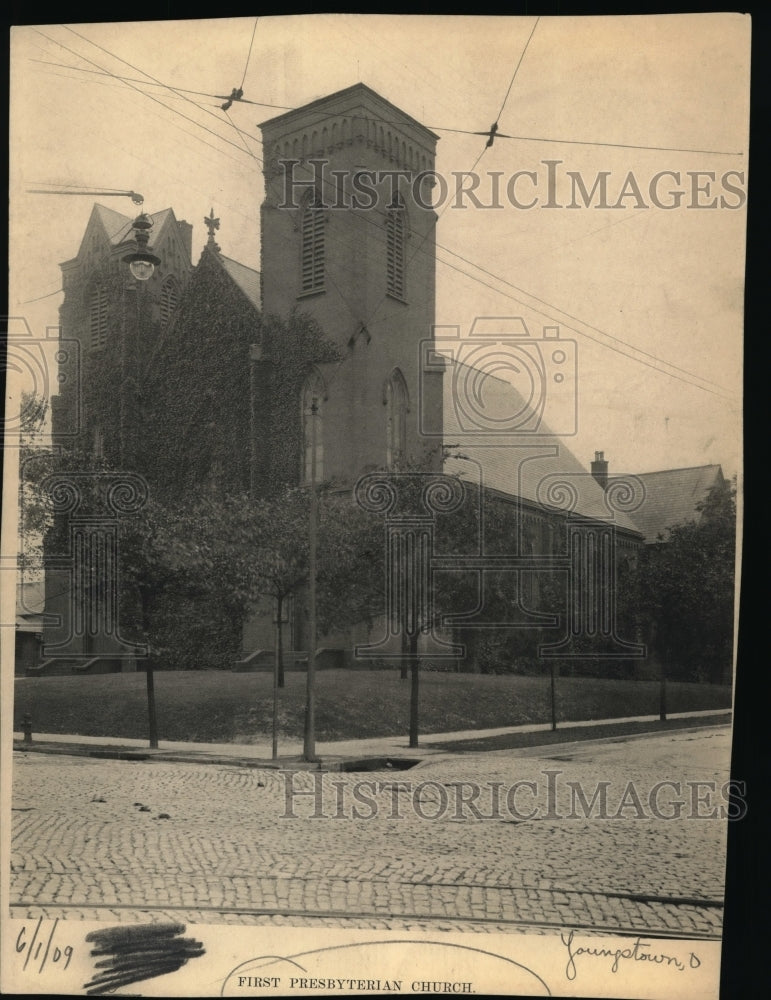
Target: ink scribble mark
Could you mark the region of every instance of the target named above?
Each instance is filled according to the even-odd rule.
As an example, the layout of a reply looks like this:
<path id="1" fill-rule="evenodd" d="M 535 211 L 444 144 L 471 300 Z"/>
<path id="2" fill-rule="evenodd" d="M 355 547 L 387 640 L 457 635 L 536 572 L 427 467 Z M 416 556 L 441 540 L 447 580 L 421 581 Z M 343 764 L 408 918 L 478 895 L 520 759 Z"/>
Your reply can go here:
<path id="1" fill-rule="evenodd" d="M 121 986 L 173 972 L 185 965 L 189 959 L 201 956 L 205 953 L 202 943 L 194 939 L 180 937 L 186 930 L 185 924 L 170 924 L 126 925 L 90 932 L 85 940 L 96 945 L 90 952 L 92 957 L 101 959 L 94 966 L 96 970 L 104 970 L 93 975 L 91 981 L 83 986 L 88 995 L 100 995 L 113 992 Z"/>

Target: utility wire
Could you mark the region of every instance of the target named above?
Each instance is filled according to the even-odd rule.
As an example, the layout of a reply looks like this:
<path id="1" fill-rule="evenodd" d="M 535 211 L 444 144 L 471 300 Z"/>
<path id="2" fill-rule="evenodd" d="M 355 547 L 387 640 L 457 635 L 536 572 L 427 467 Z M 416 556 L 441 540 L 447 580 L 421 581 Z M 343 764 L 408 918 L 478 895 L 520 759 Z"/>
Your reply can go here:
<path id="1" fill-rule="evenodd" d="M 595 140 L 576 140 L 504 134 L 496 131 L 495 140 L 510 140 L 568 145 L 582 145 L 612 148 L 690 153 L 706 155 L 743 156 L 743 152 L 685 147 L 666 147 L 626 143 L 614 143 Z M 181 99 L 187 94 L 209 97 L 215 100 L 223 100 L 225 96 L 170 85 L 159 81 L 128 77 L 103 70 L 96 70 L 38 59 L 31 59 L 32 62 L 69 69 L 77 72 L 108 76 L 118 81 L 141 83 L 146 86 L 157 86 L 168 90 Z M 489 131 L 483 132 L 446 126 L 432 125 L 423 125 L 430 131 L 474 136 L 489 135 Z M 239 103 L 285 111 L 297 110 L 296 107 L 285 106 L 245 99 L 241 97 Z M 398 126 L 403 126 L 405 122 L 377 120 L 379 124 Z M 322 115 L 313 125 L 334 116 L 333 115 Z M 204 106 L 193 103 L 198 107 L 204 110 Z"/>
<path id="2" fill-rule="evenodd" d="M 138 72 L 143 73 L 152 81 L 157 84 L 164 87 L 173 93 L 177 93 L 174 87 L 170 87 L 140 68 L 131 63 L 102 46 L 76 31 L 68 25 L 60 25 L 78 37 L 102 51 L 109 56 L 123 63 Z M 180 115 L 195 124 L 204 129 L 223 141 L 228 142 L 243 153 L 242 147 L 237 144 L 232 142 L 213 130 L 209 129 L 201 123 L 195 121 L 176 109 L 170 108 L 161 102 L 154 96 L 146 93 L 135 87 L 134 89 L 145 96 L 155 101 L 168 110 Z M 198 110 L 203 112 L 213 118 L 219 123 L 221 120 L 219 116 L 186 97 L 182 93 L 180 96 Z M 80 56 L 95 65 L 98 66 L 98 64 L 84 56 Z"/>
<path id="3" fill-rule="evenodd" d="M 172 91 L 181 97 L 184 94 L 190 94 L 218 99 L 222 99 L 222 95 L 218 95 L 186 88 L 177 87 L 158 81 L 129 77 L 107 71 L 102 69 L 97 70 L 39 59 L 30 58 L 30 61 L 60 68 L 65 68 L 77 72 L 111 77 L 122 82 L 130 82 L 141 83 L 147 86 L 158 86 Z M 288 111 L 296 108 L 249 100 L 241 98 L 242 103 Z"/>
<path id="4" fill-rule="evenodd" d="M 122 81 L 128 83 L 129 87 L 141 95 L 153 101 L 158 104 L 166 110 L 178 115 L 222 141 L 236 148 L 242 155 L 244 151 L 241 146 L 209 128 L 202 123 L 194 119 L 177 109 L 169 107 L 152 94 L 149 94 L 127 81 Z M 77 52 L 61 42 L 48 36 L 37 28 L 34 28 L 35 31 L 51 43 L 58 45 L 78 58 L 85 60 L 93 65 L 98 66 L 96 62 L 88 57 Z M 191 102 L 198 110 L 203 110 L 195 102 Z M 115 74 L 109 73 L 112 77 Z M 217 150 L 221 153 L 223 151 Z"/>
<path id="5" fill-rule="evenodd" d="M 436 242 L 435 247 L 444 251 L 486 274 L 496 280 L 530 297 L 551 309 L 553 309 L 572 320 L 572 321 L 595 331 L 605 337 L 623 346 L 627 350 L 623 351 L 594 337 L 587 333 L 583 329 L 574 327 L 567 324 L 569 328 L 595 342 L 629 358 L 656 370 L 663 374 L 666 374 L 692 385 L 695 387 L 704 389 L 704 391 L 711 392 L 711 390 L 705 388 L 705 386 L 678 376 L 673 373 L 648 362 L 629 353 L 630 350 L 637 352 L 645 356 L 686 374 L 692 379 L 696 379 L 702 382 L 709 382 L 709 380 L 703 379 L 699 376 L 653 355 L 630 346 L 623 341 L 604 331 L 587 323 L 579 318 L 562 310 L 543 299 L 531 294 L 515 285 L 507 279 L 503 278 L 484 268 L 478 265 L 452 250 Z M 463 274 L 471 280 L 490 288 L 507 297 L 549 318 L 555 318 L 549 314 L 510 294 L 489 284 L 476 276 L 452 264 L 437 257 L 437 261 L 457 272 Z M 222 141 L 234 146 L 241 152 L 245 152 L 242 147 L 230 141 L 220 134 L 214 132 L 201 123 L 194 120 L 183 114 L 179 110 L 171 108 L 159 101 L 152 95 L 143 92 L 137 88 L 133 88 L 158 103 L 167 110 L 180 115 L 187 120 L 210 133 Z M 61 43 L 50 38 L 43 33 L 35 29 L 40 34 L 49 41 L 53 41 L 73 54 L 78 58 L 82 58 L 94 65 L 98 65 L 88 58 L 77 53 Z M 92 42 L 90 43 L 101 49 L 107 54 L 127 64 L 132 68 L 139 72 L 145 72 L 110 52 L 106 49 L 96 43 Z M 366 216 L 361 216 L 381 230 L 385 232 L 384 228 Z M 88 42 L 91 41 L 69 27 L 68 29 Z M 158 85 L 165 86 L 173 92 L 174 88 L 169 87 L 159 81 L 155 81 Z M 257 162 L 263 162 L 255 154 L 249 153 Z M 425 253 L 421 246 L 417 248 L 416 253 L 421 252 Z M 200 107 L 191 101 L 196 108 Z M 327 185 L 332 182 L 326 181 Z M 712 394 L 720 395 L 717 392 Z M 514 75 L 516 77 L 516 68 Z M 236 129 L 235 124 L 231 122 Z M 715 385 L 717 383 L 709 383 Z M 115 75 L 111 73 L 108 75 Z M 509 89 L 511 89 L 511 83 Z M 246 152 L 249 152 L 247 148 Z M 150 74 L 145 75 L 150 76 Z"/>
<path id="6" fill-rule="evenodd" d="M 61 293 L 65 290 L 62 287 L 53 291 L 37 297 L 25 301 L 21 303 L 23 305 L 30 304 Z"/>
<path id="7" fill-rule="evenodd" d="M 255 22 L 253 28 L 249 49 L 240 88 L 242 91 L 244 85 L 251 55 L 255 35 L 259 17 L 255 17 Z"/>
<path id="8" fill-rule="evenodd" d="M 502 115 L 516 77 L 537 26 L 540 20 L 540 15 L 537 16 L 527 41 L 523 49 L 510 81 L 508 88 L 499 112 L 496 118 L 496 123 L 499 121 Z"/>

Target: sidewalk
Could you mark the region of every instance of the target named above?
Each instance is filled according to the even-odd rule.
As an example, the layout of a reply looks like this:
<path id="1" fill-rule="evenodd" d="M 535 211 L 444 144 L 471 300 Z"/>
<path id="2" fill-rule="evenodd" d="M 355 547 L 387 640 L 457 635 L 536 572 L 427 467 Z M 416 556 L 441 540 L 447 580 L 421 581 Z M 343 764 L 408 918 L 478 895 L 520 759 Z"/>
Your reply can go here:
<path id="1" fill-rule="evenodd" d="M 24 744 L 22 733 L 14 733 L 14 750 L 117 758 L 206 763 L 237 763 L 242 766 L 305 767 L 319 766 L 302 763 L 303 742 L 298 739 L 279 738 L 278 759 L 273 762 L 271 742 L 264 738 L 255 744 L 208 743 L 160 741 L 157 749 L 150 749 L 146 739 L 32 733 L 33 744 Z M 391 759 L 414 762 L 438 755 L 452 753 L 441 745 L 466 740 L 476 740 L 513 734 L 551 732 L 551 724 L 543 723 L 482 730 L 471 730 L 421 735 L 419 748 L 409 748 L 406 735 L 339 741 L 316 741 L 316 752 L 325 768 L 337 770 L 342 762 Z M 658 721 L 658 715 L 627 717 L 628 718 L 559 722 L 559 730 L 591 728 Z M 696 727 L 701 717 L 725 716 L 729 722 L 731 708 L 669 714 L 668 719 L 693 719 Z"/>

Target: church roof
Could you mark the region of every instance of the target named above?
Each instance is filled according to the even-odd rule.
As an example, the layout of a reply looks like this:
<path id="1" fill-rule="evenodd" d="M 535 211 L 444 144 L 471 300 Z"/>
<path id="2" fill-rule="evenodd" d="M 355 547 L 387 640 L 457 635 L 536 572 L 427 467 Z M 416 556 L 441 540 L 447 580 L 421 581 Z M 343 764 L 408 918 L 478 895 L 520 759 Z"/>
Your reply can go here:
<path id="1" fill-rule="evenodd" d="M 697 522 L 701 516 L 695 506 L 705 499 L 710 489 L 723 479 L 721 465 L 708 465 L 638 474 L 637 478 L 642 481 L 645 492 L 644 501 L 632 516 L 647 542 L 651 543 L 666 537 L 667 528 L 690 521 Z M 609 483 L 615 482 L 614 478 L 610 476 Z"/>
<path id="2" fill-rule="evenodd" d="M 482 372 L 456 362 L 455 371 L 446 375 L 443 397 L 444 430 L 443 438 L 447 446 L 456 445 L 460 456 L 445 459 L 445 470 L 471 482 L 478 482 L 481 474 L 483 486 L 506 496 L 517 498 L 542 509 L 569 512 L 580 517 L 612 523 L 624 530 L 639 534 L 638 527 L 628 514 L 611 506 L 611 499 L 565 443 L 565 438 L 553 433 L 514 386 L 492 374 Z M 464 419 L 465 433 L 456 403 L 456 393 L 460 390 L 472 392 L 480 387 L 480 375 L 484 381 L 480 393 L 466 409 L 481 413 L 480 404 L 490 416 L 490 424 L 480 421 L 480 429 L 475 433 L 468 433 L 468 421 Z M 499 415 L 516 414 L 515 427 L 537 426 L 537 434 L 524 432 L 494 435 L 482 433 Z"/>
<path id="3" fill-rule="evenodd" d="M 299 107 L 262 122 L 259 126 L 261 130 L 270 132 L 277 125 L 284 126 L 291 123 L 294 118 L 299 118 L 308 112 L 329 111 L 330 106 L 340 106 L 341 113 L 349 113 L 356 109 L 367 109 L 381 116 L 388 116 L 384 119 L 392 124 L 410 125 L 421 133 L 435 142 L 440 139 L 437 135 L 416 119 L 366 85 L 359 82 L 349 87 L 317 99 Z"/>
<path id="4" fill-rule="evenodd" d="M 116 245 L 123 241 L 130 234 L 134 219 L 100 204 L 94 204 L 94 214 L 102 224 L 111 244 Z"/>
<path id="5" fill-rule="evenodd" d="M 234 282 L 243 292 L 258 311 L 261 307 L 261 276 L 259 272 L 219 253 L 216 255 L 226 271 Z"/>
<path id="6" fill-rule="evenodd" d="M 101 204 L 95 204 L 94 213 L 101 222 L 112 245 L 118 245 L 131 237 L 131 233 L 135 216 L 127 216 Z M 154 239 L 161 231 L 166 222 L 173 214 L 172 209 L 168 208 L 155 213 L 148 214 L 153 223 L 153 227 L 149 233 L 149 246 L 153 245 Z"/>

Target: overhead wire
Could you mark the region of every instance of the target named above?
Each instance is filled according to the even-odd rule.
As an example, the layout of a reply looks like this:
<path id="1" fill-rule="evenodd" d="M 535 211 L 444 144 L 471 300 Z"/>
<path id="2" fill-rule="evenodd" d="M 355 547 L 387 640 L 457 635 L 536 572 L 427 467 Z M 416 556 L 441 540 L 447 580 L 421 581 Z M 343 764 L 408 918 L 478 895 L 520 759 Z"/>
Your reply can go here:
<path id="1" fill-rule="evenodd" d="M 259 17 L 255 17 L 255 22 L 254 24 L 247 57 L 243 75 L 240 87 L 241 90 L 243 90 L 253 46 L 254 39 L 259 19 Z"/>
<path id="2" fill-rule="evenodd" d="M 436 242 L 435 244 L 436 248 L 453 256 L 497 281 L 498 281 L 531 298 L 569 318 L 574 323 L 580 324 L 579 328 L 566 324 L 569 328 L 593 341 L 626 357 L 662 373 L 666 374 L 699 388 L 709 391 L 704 385 L 698 384 L 704 382 L 717 386 L 718 384 L 703 378 L 695 373 L 689 371 L 654 355 L 637 348 L 633 347 L 622 340 L 598 328 L 563 310 L 551 303 L 520 288 L 512 282 L 477 264 L 460 254 Z M 484 281 L 477 276 L 436 256 L 437 262 L 445 265 L 453 270 L 466 276 L 471 280 L 483 285 L 535 311 L 550 318 L 554 318 L 551 314 L 546 313 L 542 310 L 535 307 L 530 303 L 524 301 Z M 167 111 L 171 111 L 174 114 L 180 114 L 182 117 L 208 132 L 209 132 L 222 141 L 235 146 L 241 152 L 245 152 L 252 158 L 260 163 L 264 162 L 260 158 L 247 147 L 243 148 L 228 140 L 220 134 L 214 132 L 201 123 L 194 120 L 183 114 L 178 109 L 170 108 L 159 101 L 152 95 L 139 90 L 138 92 L 161 104 Z M 125 63 L 138 72 L 143 73 L 146 72 L 135 66 L 101 46 L 82 35 L 70 28 L 67 28 L 80 37 L 101 49 L 107 54 Z M 689 376 L 691 379 L 684 379 L 667 370 L 635 356 L 636 352 L 650 359 Z M 99 65 L 87 57 L 75 52 L 56 40 L 50 38 L 43 33 L 38 31 L 44 38 L 55 43 L 79 58 L 82 58 L 96 66 Z M 621 345 L 626 350 L 622 350 L 594 337 L 586 333 L 583 327 L 593 330 L 609 340 Z M 510 93 L 513 83 L 522 60 L 521 56 L 511 80 L 502 107 L 505 107 L 506 102 Z M 149 74 L 145 74 L 158 85 L 166 88 L 174 93 L 177 89 L 156 80 Z M 249 133 L 243 133 L 228 116 L 228 120 L 242 138 Z M 385 231 L 384 227 L 379 225 L 371 219 L 366 216 L 364 216 L 370 224 L 374 224 L 380 231 Z M 534 25 L 525 48 L 529 42 L 535 29 Z M 201 108 L 196 103 L 191 101 L 194 106 L 200 110 L 206 110 Z M 108 75 L 115 76 L 120 79 L 117 75 L 104 70 Z M 417 247 L 416 252 L 423 252 L 421 247 Z M 375 316 L 371 316 L 368 322 L 372 322 Z M 634 147 L 637 148 L 655 148 L 653 147 Z M 376 308 L 377 309 L 382 303 L 382 299 Z M 330 184 L 327 180 L 325 183 Z"/>
<path id="3" fill-rule="evenodd" d="M 540 20 L 540 15 L 537 16 L 532 28 L 513 73 L 499 112 L 495 120 L 497 123 L 502 115 L 513 85 L 530 43 Z"/>
<path id="4" fill-rule="evenodd" d="M 564 145 L 578 145 L 647 151 L 661 151 L 723 156 L 743 156 L 742 151 L 735 151 L 688 147 L 668 147 L 642 144 L 605 142 L 598 140 L 582 140 L 522 135 L 513 135 L 496 132 L 495 139 L 545 143 Z M 129 77 L 103 70 L 96 70 L 38 59 L 29 60 L 78 72 L 108 76 L 118 81 L 140 83 L 146 86 L 160 87 L 172 92 L 167 96 L 182 99 L 184 94 L 191 94 L 221 100 L 224 96 L 187 88 L 175 87 L 160 81 Z M 475 130 L 439 125 L 429 124 L 422 126 L 431 131 L 473 136 L 488 135 Z M 238 103 L 287 111 L 298 110 L 293 106 L 286 106 L 252 100 L 240 97 Z M 380 124 L 396 126 L 405 124 L 402 122 L 381 120 Z M 313 125 L 334 116 L 330 114 L 321 116 Z M 206 106 L 193 103 L 203 111 Z M 212 108 L 220 106 L 211 104 Z"/>

